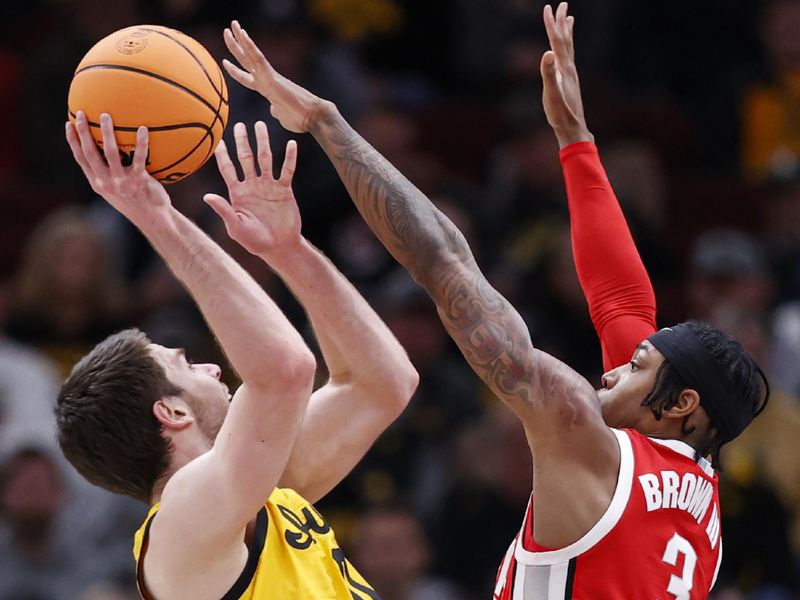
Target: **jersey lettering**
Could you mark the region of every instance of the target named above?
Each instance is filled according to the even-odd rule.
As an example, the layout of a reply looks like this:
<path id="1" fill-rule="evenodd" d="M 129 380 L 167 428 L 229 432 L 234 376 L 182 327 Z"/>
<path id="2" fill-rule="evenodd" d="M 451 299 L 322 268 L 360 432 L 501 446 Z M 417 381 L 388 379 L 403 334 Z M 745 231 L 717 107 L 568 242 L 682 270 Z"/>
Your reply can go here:
<path id="1" fill-rule="evenodd" d="M 287 507 L 279 504 L 276 505 L 278 509 L 287 521 L 300 531 L 294 531 L 287 528 L 284 534 L 286 541 L 294 548 L 301 550 L 308 548 L 315 541 L 312 533 L 324 534 L 330 531 L 330 527 L 320 514 L 316 512 L 316 517 L 309 507 L 304 507 L 299 515 Z M 319 521 L 315 518 L 319 517 Z"/>
<path id="2" fill-rule="evenodd" d="M 706 532 L 712 549 L 715 548 L 720 534 L 720 518 L 717 504 L 715 503 L 712 510 L 712 514 L 706 529 Z"/>
<path id="3" fill-rule="evenodd" d="M 638 477 L 645 499 L 648 512 L 669 508 L 678 508 L 689 512 L 699 524 L 704 518 L 713 498 L 714 488 L 710 482 L 691 473 L 685 473 L 681 479 L 675 471 L 660 471 L 659 476 L 652 473 L 643 474 Z"/>

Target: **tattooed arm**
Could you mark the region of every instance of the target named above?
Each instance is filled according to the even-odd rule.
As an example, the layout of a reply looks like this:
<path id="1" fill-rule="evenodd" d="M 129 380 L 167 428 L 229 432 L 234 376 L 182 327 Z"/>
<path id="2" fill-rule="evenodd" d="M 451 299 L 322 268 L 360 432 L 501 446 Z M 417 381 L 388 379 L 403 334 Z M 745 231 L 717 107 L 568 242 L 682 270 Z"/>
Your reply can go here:
<path id="1" fill-rule="evenodd" d="M 503 399 L 515 404 L 530 404 L 534 396 L 530 374 L 537 358 L 526 326 L 518 313 L 487 281 L 481 272 L 463 235 L 447 217 L 422 193 L 346 123 L 333 105 L 326 105 L 317 118 L 309 123 L 309 129 L 331 159 L 363 217 L 389 251 L 427 291 L 434 301 L 443 323 L 477 373 Z"/>
<path id="2" fill-rule="evenodd" d="M 347 123 L 332 103 L 323 100 L 277 73 L 268 62 L 243 28 L 235 21 L 225 32 L 226 45 L 242 67 L 225 60 L 222 64 L 233 79 L 265 96 L 271 104 L 271 113 L 290 131 L 312 133 L 332 161 L 362 216 L 389 251 L 427 291 L 434 300 L 443 323 L 477 374 L 523 419 L 530 434 L 541 428 L 590 429 L 605 430 L 596 393 L 586 380 L 567 366 L 533 347 L 527 327 L 519 314 L 502 295 L 491 286 L 481 272 L 463 235 L 441 211 Z M 543 409 L 555 418 L 544 418 Z"/>

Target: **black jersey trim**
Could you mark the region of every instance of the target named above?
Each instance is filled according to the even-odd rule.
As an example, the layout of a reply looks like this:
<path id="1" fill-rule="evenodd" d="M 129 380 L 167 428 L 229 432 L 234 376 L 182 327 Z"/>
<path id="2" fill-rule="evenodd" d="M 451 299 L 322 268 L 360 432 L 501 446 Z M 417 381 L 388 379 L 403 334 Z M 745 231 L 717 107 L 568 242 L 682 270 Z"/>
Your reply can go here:
<path id="1" fill-rule="evenodd" d="M 145 587 L 143 570 L 144 558 L 147 548 L 149 540 L 149 532 L 153 521 L 157 513 L 157 511 L 147 521 L 143 534 L 139 555 L 136 566 L 136 573 L 137 587 L 143 600 L 154 600 Z"/>
<path id="2" fill-rule="evenodd" d="M 247 589 L 251 582 L 257 569 L 260 557 L 265 546 L 268 527 L 268 515 L 265 507 L 262 507 L 257 516 L 255 530 L 252 541 L 250 545 L 248 558 L 244 569 L 237 580 L 221 600 L 238 600 Z"/>
<path id="3" fill-rule="evenodd" d="M 256 572 L 261 554 L 265 546 L 268 527 L 268 517 L 266 508 L 262 507 L 257 516 L 253 539 L 248 549 L 248 557 L 245 567 L 237 580 L 221 600 L 238 600 L 247 589 L 251 582 Z M 157 511 L 148 520 L 143 534 L 139 557 L 137 561 L 136 570 L 137 586 L 140 594 L 144 600 L 155 600 L 146 589 L 144 582 L 143 562 L 149 539 L 149 531 Z"/>
<path id="4" fill-rule="evenodd" d="M 573 597 L 573 590 L 575 577 L 575 573 L 577 561 L 577 557 L 570 559 L 568 566 L 568 569 L 566 582 L 565 587 L 565 593 L 564 600 L 571 600 Z"/>

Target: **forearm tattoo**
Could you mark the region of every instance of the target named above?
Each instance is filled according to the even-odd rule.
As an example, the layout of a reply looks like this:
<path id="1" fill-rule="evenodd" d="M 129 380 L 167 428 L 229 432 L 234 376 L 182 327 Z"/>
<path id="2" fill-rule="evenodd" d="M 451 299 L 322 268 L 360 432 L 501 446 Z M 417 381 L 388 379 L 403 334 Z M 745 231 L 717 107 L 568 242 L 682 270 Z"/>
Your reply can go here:
<path id="1" fill-rule="evenodd" d="M 443 323 L 477 374 L 497 393 L 506 399 L 516 399 L 530 402 L 531 387 L 540 388 L 531 378 L 536 376 L 535 364 L 540 354 L 534 351 L 527 327 L 521 317 L 505 298 L 490 285 L 477 266 L 464 236 L 447 217 L 432 204 L 430 200 L 333 111 L 313 126 L 311 131 L 332 161 L 362 216 L 384 245 L 426 290 L 434 300 Z"/>

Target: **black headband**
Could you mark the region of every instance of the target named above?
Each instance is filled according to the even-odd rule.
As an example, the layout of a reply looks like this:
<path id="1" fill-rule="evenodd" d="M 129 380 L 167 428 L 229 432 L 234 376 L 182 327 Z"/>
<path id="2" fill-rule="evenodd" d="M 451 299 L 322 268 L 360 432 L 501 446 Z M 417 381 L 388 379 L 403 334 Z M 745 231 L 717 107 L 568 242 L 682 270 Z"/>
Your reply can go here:
<path id="1" fill-rule="evenodd" d="M 692 329 L 687 324 L 680 324 L 671 328 L 665 328 L 647 338 L 677 373 L 688 387 L 699 392 L 700 403 L 725 443 L 737 437 L 754 418 L 753 407 L 746 406 L 742 391 L 736 388 Z"/>

